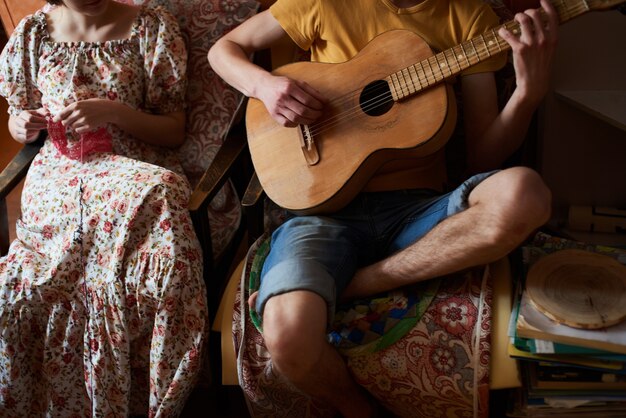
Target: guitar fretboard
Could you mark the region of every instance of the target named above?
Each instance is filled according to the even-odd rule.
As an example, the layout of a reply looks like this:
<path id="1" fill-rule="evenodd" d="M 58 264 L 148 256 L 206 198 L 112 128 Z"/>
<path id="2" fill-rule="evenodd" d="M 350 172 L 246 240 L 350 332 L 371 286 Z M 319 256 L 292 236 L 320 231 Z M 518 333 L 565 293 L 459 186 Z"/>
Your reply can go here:
<path id="1" fill-rule="evenodd" d="M 510 45 L 497 34 L 500 28 L 504 27 L 517 37 L 521 34 L 520 24 L 513 20 L 491 29 L 485 33 L 403 69 L 385 78 L 389 85 L 393 100 L 398 101 L 406 98 L 429 87 L 437 84 L 446 79 L 454 76 L 470 67 L 486 60 L 502 52 L 510 49 Z M 552 2 L 558 14 L 561 24 L 589 11 L 589 0 L 558 0 Z"/>

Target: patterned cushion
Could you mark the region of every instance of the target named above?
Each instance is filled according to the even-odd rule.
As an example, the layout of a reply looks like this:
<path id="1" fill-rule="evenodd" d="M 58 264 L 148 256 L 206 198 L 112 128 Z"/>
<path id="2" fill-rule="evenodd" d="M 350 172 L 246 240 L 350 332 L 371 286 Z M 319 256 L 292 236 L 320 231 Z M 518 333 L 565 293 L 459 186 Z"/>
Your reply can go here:
<path id="1" fill-rule="evenodd" d="M 490 275 L 482 267 L 440 279 L 437 293 L 415 324 L 392 343 L 373 349 L 368 344 L 362 345 L 365 350 L 352 346 L 340 350 L 357 382 L 396 416 L 429 418 L 444 417 L 488 417 L 488 408 L 492 286 Z M 265 235 L 250 248 L 235 300 L 233 323 L 233 337 L 237 360 L 238 379 L 247 399 L 251 415 L 255 417 L 335 417 L 337 412 L 302 393 L 274 371 L 271 359 L 260 333 L 248 308 L 248 288 L 258 272 L 257 253 L 265 251 Z"/>
<path id="2" fill-rule="evenodd" d="M 243 97 L 239 92 L 229 86 L 218 76 L 211 69 L 207 59 L 207 51 L 222 35 L 256 13 L 259 4 L 253 0 L 118 0 L 130 4 L 148 4 L 152 6 L 163 5 L 177 18 L 188 47 L 187 130 L 186 141 L 179 151 L 181 162 L 191 184 L 195 185 L 213 160 L 225 137 L 236 109 L 242 104 Z M 209 210 L 214 253 L 217 257 L 231 238 L 240 221 L 241 207 L 231 185 L 227 184 L 210 205 Z"/>

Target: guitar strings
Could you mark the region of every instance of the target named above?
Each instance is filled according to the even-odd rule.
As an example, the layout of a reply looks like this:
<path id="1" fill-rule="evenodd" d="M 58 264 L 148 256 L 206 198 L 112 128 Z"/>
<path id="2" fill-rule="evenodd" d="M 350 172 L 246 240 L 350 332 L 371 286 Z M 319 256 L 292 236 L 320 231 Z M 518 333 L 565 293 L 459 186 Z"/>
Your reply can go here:
<path id="1" fill-rule="evenodd" d="M 449 68 L 446 74 L 440 65 L 441 61 L 449 65 L 447 50 L 424 59 L 417 63 L 396 72 L 397 77 L 403 80 L 398 80 L 401 84 L 397 89 L 406 96 L 417 93 L 433 86 L 464 69 L 458 60 L 451 67 L 456 67 L 453 73 Z M 384 92 L 363 103 L 363 106 L 358 105 L 323 121 L 310 125 L 311 135 L 318 135 L 332 128 L 340 123 L 351 121 L 356 116 L 362 115 L 361 109 L 365 113 L 379 105 L 387 103 L 392 91 L 387 86 L 375 87 L 375 93 Z M 463 44 L 471 45 L 475 56 L 480 57 L 481 52 L 487 52 L 487 58 L 491 56 L 485 41 L 482 47 L 475 44 L 474 40 L 469 40 L 459 45 L 464 52 Z M 506 46 L 502 39 L 498 40 L 495 35 L 495 31 L 499 28 L 495 28 L 491 30 L 498 44 L 499 52 Z M 405 70 L 411 78 L 410 67 L 413 67 L 419 88 L 413 79 L 406 80 Z M 351 101 L 357 91 L 352 91 L 338 98 L 348 97 L 347 101 Z M 410 93 L 409 82 L 413 85 L 414 92 Z M 467 63 L 466 68 L 472 65 L 466 56 Z M 517 23 L 513 21 L 505 25 L 513 25 Z"/>
<path id="2" fill-rule="evenodd" d="M 449 65 L 449 57 L 451 49 L 428 57 L 417 63 L 404 68 L 395 73 L 401 84 L 397 90 L 401 91 L 404 96 L 414 94 L 432 86 L 453 75 L 450 69 L 447 76 L 440 65 L 441 61 Z M 361 109 L 366 113 L 377 106 L 386 102 L 390 93 L 389 83 L 385 86 L 376 87 L 371 93 L 384 93 L 374 96 L 370 100 L 363 102 L 363 106 L 358 105 L 323 121 L 310 125 L 312 134 L 318 134 L 333 127 L 338 123 L 352 120 L 355 113 L 360 114 Z M 480 53 L 486 51 L 489 57 L 491 55 L 485 43 L 483 47 L 477 46 L 471 40 L 459 45 L 467 62 L 466 68 L 472 66 L 462 45 L 470 43 L 474 51 L 474 55 L 480 57 Z M 356 93 L 360 93 L 360 90 L 354 90 L 331 101 L 328 104 L 337 103 L 339 107 L 353 100 Z M 495 33 L 498 28 L 492 29 L 492 35 L 498 44 L 499 53 L 505 44 L 503 39 L 498 40 Z M 454 57 L 457 62 L 450 67 L 456 67 L 455 73 L 463 69 L 461 63 Z M 414 92 L 410 91 L 409 84 L 412 84 Z M 516 22 L 508 22 L 507 24 L 516 24 Z M 410 69 L 413 68 L 413 76 Z"/>
<path id="3" fill-rule="evenodd" d="M 397 76 L 402 78 L 399 90 L 406 95 L 418 93 L 439 83 L 462 69 L 461 65 L 457 61 L 455 73 L 450 70 L 447 76 L 439 65 L 439 57 L 448 62 L 444 52 L 433 55 L 417 63 L 396 72 Z M 336 126 L 341 123 L 348 122 L 368 111 L 374 109 L 378 106 L 388 103 L 393 100 L 389 83 L 385 86 L 376 87 L 371 91 L 376 94 L 370 99 L 343 112 L 341 112 L 323 121 L 310 125 L 310 131 L 311 135 L 318 135 Z M 331 101 L 330 103 L 337 102 L 339 105 L 351 102 L 359 90 L 354 90 Z M 413 78 L 407 82 L 404 71 L 410 72 L 411 66 L 415 70 L 415 74 L 419 88 Z M 414 93 L 410 93 L 409 83 L 413 85 Z M 480 55 L 478 51 L 474 48 L 476 55 Z M 419 66 L 419 70 L 415 67 Z"/>
<path id="4" fill-rule="evenodd" d="M 385 86 L 375 87 L 372 91 L 375 95 L 370 99 L 345 111 L 339 113 L 321 122 L 310 125 L 310 132 L 312 136 L 321 134 L 344 122 L 348 122 L 360 115 L 379 106 L 386 104 L 393 100 L 389 84 Z M 447 77 L 439 66 L 437 58 L 441 57 L 447 63 L 446 50 L 438 54 L 433 55 L 412 66 L 419 66 L 422 71 L 414 71 L 420 86 L 416 88 L 414 80 L 408 80 L 413 84 L 414 92 L 409 94 L 414 94 L 441 82 Z M 588 10 L 581 2 L 567 11 L 568 5 L 561 0 L 555 6 L 562 20 L 570 19 Z M 361 90 L 355 90 L 328 102 L 332 104 L 336 103 L 338 107 L 354 100 L 355 94 Z M 403 79 L 400 89 L 403 93 L 410 91 L 404 73 L 410 66 L 395 73 Z M 519 28 L 519 24 L 514 20 L 501 25 L 509 30 Z M 459 45 L 465 53 L 463 44 L 469 43 L 472 47 L 479 58 L 480 53 L 472 39 Z M 491 30 L 500 48 L 501 38 L 495 37 L 495 32 L 499 27 Z M 438 70 L 441 80 L 437 79 L 434 69 Z M 489 55 L 489 49 L 485 45 L 484 49 Z M 429 72 L 424 68 L 426 63 L 429 68 Z M 422 84 L 422 76 L 426 82 Z M 502 46 L 508 46 L 505 42 Z M 456 62 L 460 69 L 460 64 Z"/>
<path id="5" fill-rule="evenodd" d="M 310 131 L 311 135 L 318 135 L 331 129 L 339 124 L 348 122 L 361 115 L 380 106 L 394 101 L 391 91 L 388 85 L 376 87 L 372 88 L 373 97 L 351 108 L 337 114 L 321 122 L 310 125 Z M 411 81 L 414 87 L 414 94 L 432 86 L 442 81 L 447 76 L 441 71 L 439 71 L 442 78 L 438 80 L 436 74 L 428 74 L 425 70 L 423 72 L 426 83 L 420 82 L 419 88 Z M 348 103 L 354 100 L 356 93 L 360 93 L 360 91 L 352 91 L 330 102 L 340 100 L 339 104 Z M 408 87 L 408 83 L 405 81 L 399 90 L 406 92 L 411 91 Z M 402 73 L 401 69 L 398 73 Z"/>

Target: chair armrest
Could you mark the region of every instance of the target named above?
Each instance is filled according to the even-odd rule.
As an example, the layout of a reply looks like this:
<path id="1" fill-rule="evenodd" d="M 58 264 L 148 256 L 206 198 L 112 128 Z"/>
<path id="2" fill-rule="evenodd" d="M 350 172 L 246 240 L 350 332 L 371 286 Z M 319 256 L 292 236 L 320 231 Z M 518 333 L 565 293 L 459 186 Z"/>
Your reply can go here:
<path id="1" fill-rule="evenodd" d="M 189 203 L 189 210 L 193 212 L 205 209 L 221 188 L 229 178 L 237 160 L 242 156 L 247 146 L 246 136 L 241 133 L 236 133 L 229 136 L 220 148 L 211 164 L 205 172 L 193 191 Z"/>
<path id="2" fill-rule="evenodd" d="M 254 172 L 247 187 L 244 196 L 242 200 L 242 207 L 248 207 L 256 205 L 262 197 L 264 191 L 256 174 Z"/>
<path id="3" fill-rule="evenodd" d="M 37 140 L 24 146 L 18 153 L 9 163 L 0 174 L 0 199 L 4 199 L 25 176 L 26 173 L 31 162 L 37 154 L 43 145 L 44 141 L 47 136 L 47 131 L 41 131 Z"/>
<path id="4" fill-rule="evenodd" d="M 264 191 L 255 172 L 254 172 L 249 182 L 242 199 L 242 205 L 247 223 L 248 237 L 249 245 L 252 245 L 256 240 L 264 231 Z"/>
<path id="5" fill-rule="evenodd" d="M 9 163 L 0 174 L 0 256 L 4 255 L 8 252 L 9 244 L 9 232 L 8 217 L 6 201 L 7 196 L 25 176 L 31 162 L 40 150 L 47 135 L 47 131 L 40 131 L 39 136 L 35 142 L 25 145 Z"/>

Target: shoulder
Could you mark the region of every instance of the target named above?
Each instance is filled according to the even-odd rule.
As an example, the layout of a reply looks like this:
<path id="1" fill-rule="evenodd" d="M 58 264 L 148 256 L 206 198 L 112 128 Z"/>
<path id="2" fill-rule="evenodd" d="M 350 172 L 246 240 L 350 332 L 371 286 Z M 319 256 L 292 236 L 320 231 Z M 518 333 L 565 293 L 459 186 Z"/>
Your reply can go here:
<path id="1" fill-rule="evenodd" d="M 11 35 L 11 38 L 30 36 L 38 38 L 44 37 L 47 32 L 47 25 L 46 16 L 43 11 L 40 10 L 36 12 L 23 18 L 16 27 Z"/>
<path id="2" fill-rule="evenodd" d="M 269 7 L 273 14 L 276 11 L 283 11 L 290 12 L 298 14 L 307 11 L 316 10 L 318 11 L 324 7 L 324 4 L 327 7 L 332 6 L 333 2 L 327 2 L 323 0 L 278 0 Z"/>
<path id="3" fill-rule="evenodd" d="M 146 26 L 159 26 L 163 25 L 170 26 L 177 28 L 178 27 L 178 23 L 175 17 L 163 6 L 150 7 L 148 6 L 143 6 L 139 13 L 139 17 Z"/>
<path id="4" fill-rule="evenodd" d="M 482 15 L 486 14 L 490 14 L 495 16 L 495 13 L 487 0 L 450 0 L 449 3 L 450 10 L 454 11 L 456 15 L 457 14 L 464 16 L 468 18 L 476 18 Z"/>
<path id="5" fill-rule="evenodd" d="M 448 2 L 449 6 L 450 15 L 454 16 L 453 20 L 457 29 L 469 36 L 473 36 L 493 27 L 500 23 L 500 20 L 488 2 L 484 0 L 451 0 Z"/>

